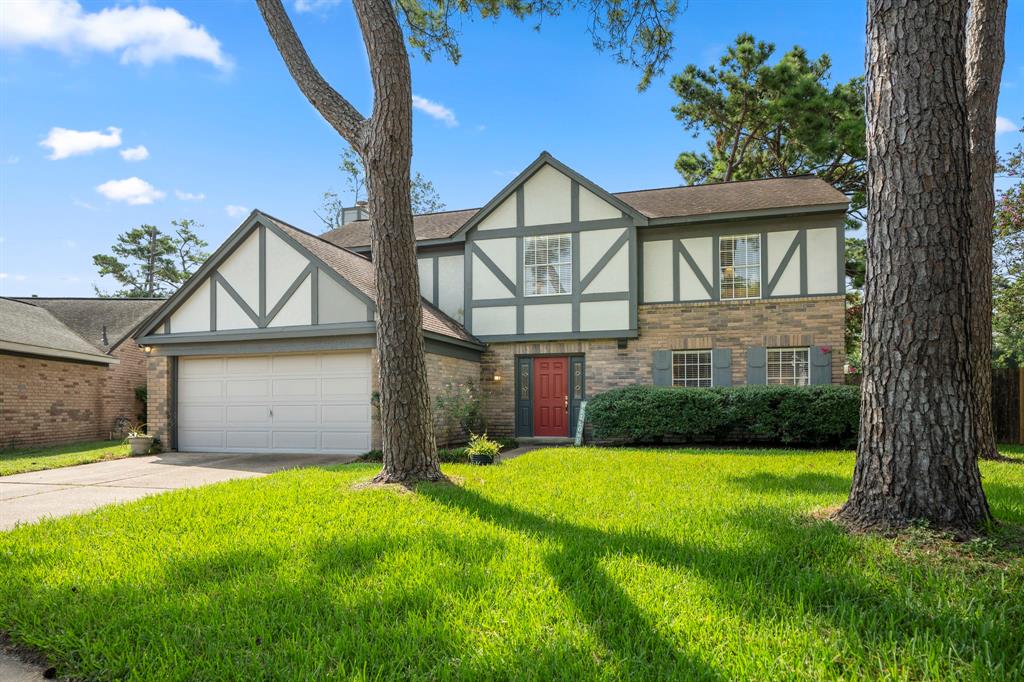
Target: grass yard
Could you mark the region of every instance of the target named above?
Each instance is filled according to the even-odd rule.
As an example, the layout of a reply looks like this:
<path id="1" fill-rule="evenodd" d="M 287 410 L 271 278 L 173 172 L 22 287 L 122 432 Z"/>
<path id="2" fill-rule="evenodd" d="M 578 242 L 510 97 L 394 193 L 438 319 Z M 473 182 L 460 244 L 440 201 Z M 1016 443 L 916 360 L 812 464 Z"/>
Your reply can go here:
<path id="1" fill-rule="evenodd" d="M 512 679 L 1022 679 L 1024 671 L 1024 464 L 985 462 L 982 466 L 993 511 L 1005 523 L 993 539 L 953 545 L 919 530 L 898 539 L 852 536 L 810 514 L 845 500 L 854 461 L 849 452 L 549 449 L 536 451 L 497 467 L 445 466 L 460 486 L 424 485 L 412 494 L 388 489 L 351 490 L 378 470 L 371 464 L 289 471 L 266 477 L 171 493 L 0 534 L 0 631 L 46 655 L 61 674 L 86 679 L 321 679 L 325 678 Z"/>
<path id="2" fill-rule="evenodd" d="M 122 441 L 90 441 L 39 448 L 31 448 L 8 450 L 0 450 L 0 476 L 50 469 L 127 457 L 130 453 L 129 446 Z"/>

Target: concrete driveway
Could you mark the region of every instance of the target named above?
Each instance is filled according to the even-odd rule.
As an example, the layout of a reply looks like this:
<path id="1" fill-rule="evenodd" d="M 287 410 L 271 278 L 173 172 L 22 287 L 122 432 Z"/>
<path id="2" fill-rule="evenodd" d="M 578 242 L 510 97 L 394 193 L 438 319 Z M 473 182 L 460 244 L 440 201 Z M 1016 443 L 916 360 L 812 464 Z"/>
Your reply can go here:
<path id="1" fill-rule="evenodd" d="M 45 517 L 58 517 L 88 511 L 103 505 L 128 501 L 170 490 L 193 487 L 234 479 L 258 477 L 289 468 L 328 465 L 353 461 L 357 457 L 337 455 L 208 454 L 194 453 L 167 453 L 158 455 L 131 458 L 0 477 L 0 530 L 10 529 L 19 523 L 30 523 Z"/>

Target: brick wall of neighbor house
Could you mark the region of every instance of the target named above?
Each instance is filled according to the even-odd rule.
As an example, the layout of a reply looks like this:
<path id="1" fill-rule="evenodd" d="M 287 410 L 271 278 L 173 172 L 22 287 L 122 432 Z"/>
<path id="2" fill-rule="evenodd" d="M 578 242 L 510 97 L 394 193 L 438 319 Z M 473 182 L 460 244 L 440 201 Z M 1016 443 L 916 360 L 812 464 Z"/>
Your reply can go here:
<path id="1" fill-rule="evenodd" d="M 449 384 L 454 387 L 472 384 L 479 389 L 480 377 L 480 366 L 479 362 L 430 353 L 426 353 L 426 365 L 429 389 L 432 399 L 444 393 Z M 437 445 L 441 447 L 465 442 L 467 438 L 460 427 L 450 423 L 439 412 L 436 407 L 432 407 Z"/>
<path id="2" fill-rule="evenodd" d="M 126 339 L 111 352 L 111 356 L 119 360 L 119 364 L 110 366 L 106 372 L 106 389 L 103 394 L 103 420 L 112 430 L 117 417 L 124 417 L 133 422 L 140 420 L 147 421 L 147 416 L 142 414 L 142 404 L 135 398 L 135 389 L 140 386 L 145 386 L 147 382 L 147 359 L 145 354 L 133 339 Z"/>
<path id="3" fill-rule="evenodd" d="M 732 385 L 746 384 L 746 349 L 755 346 L 827 346 L 831 348 L 833 384 L 843 382 L 845 310 L 844 296 L 829 296 L 780 300 L 674 304 L 641 305 L 638 312 L 639 338 L 629 340 L 626 349 L 618 350 L 616 339 L 538 343 L 491 343 L 481 360 L 481 382 L 485 398 L 485 413 L 490 433 L 497 436 L 511 435 L 514 430 L 514 358 L 519 355 L 562 354 L 586 354 L 586 395 L 591 396 L 608 389 L 637 383 L 652 384 L 652 353 L 656 350 L 705 349 L 715 347 L 732 349 Z M 496 374 L 502 377 L 500 381 L 493 380 Z"/>
<path id="4" fill-rule="evenodd" d="M 102 420 L 102 399 L 106 369 L 103 365 L 64 361 L 57 359 L 5 355 L 0 355 L 0 448 L 6 448 L 100 439 L 108 437 L 110 428 Z"/>
<path id="5" fill-rule="evenodd" d="M 173 390 L 171 372 L 171 365 L 174 359 L 164 356 L 152 356 L 147 358 L 147 386 L 148 390 L 147 413 L 148 433 L 160 441 L 164 449 L 169 449 L 170 444 Z"/>

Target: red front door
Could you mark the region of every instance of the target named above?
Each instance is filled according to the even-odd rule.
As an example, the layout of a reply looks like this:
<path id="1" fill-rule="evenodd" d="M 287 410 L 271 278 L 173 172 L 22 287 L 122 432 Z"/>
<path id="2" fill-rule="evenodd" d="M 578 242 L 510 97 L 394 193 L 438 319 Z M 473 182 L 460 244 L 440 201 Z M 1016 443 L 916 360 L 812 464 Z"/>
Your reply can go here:
<path id="1" fill-rule="evenodd" d="M 533 398 L 533 428 L 535 436 L 569 436 L 568 413 L 568 357 L 539 357 L 534 359 L 533 376 L 534 389 Z"/>

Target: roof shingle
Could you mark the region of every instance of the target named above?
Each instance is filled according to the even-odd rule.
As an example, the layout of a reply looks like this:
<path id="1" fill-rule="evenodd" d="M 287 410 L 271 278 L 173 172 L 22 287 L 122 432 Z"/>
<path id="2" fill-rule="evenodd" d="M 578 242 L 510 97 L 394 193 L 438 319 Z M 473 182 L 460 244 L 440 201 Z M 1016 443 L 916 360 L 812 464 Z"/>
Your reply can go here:
<path id="1" fill-rule="evenodd" d="M 45 309 L 66 326 L 91 344 L 108 353 L 133 332 L 137 326 L 158 308 L 165 299 L 145 298 L 47 298 L 33 297 L 14 299 Z M 104 343 L 104 329 L 106 333 L 106 343 Z"/>
<path id="2" fill-rule="evenodd" d="M 100 349 L 90 344 L 60 321 L 47 310 L 33 304 L 6 298 L 0 298 L 0 341 L 27 347 L 26 350 L 40 355 L 52 355 L 60 357 L 64 352 L 93 357 L 95 362 L 116 362 L 103 353 Z"/>

